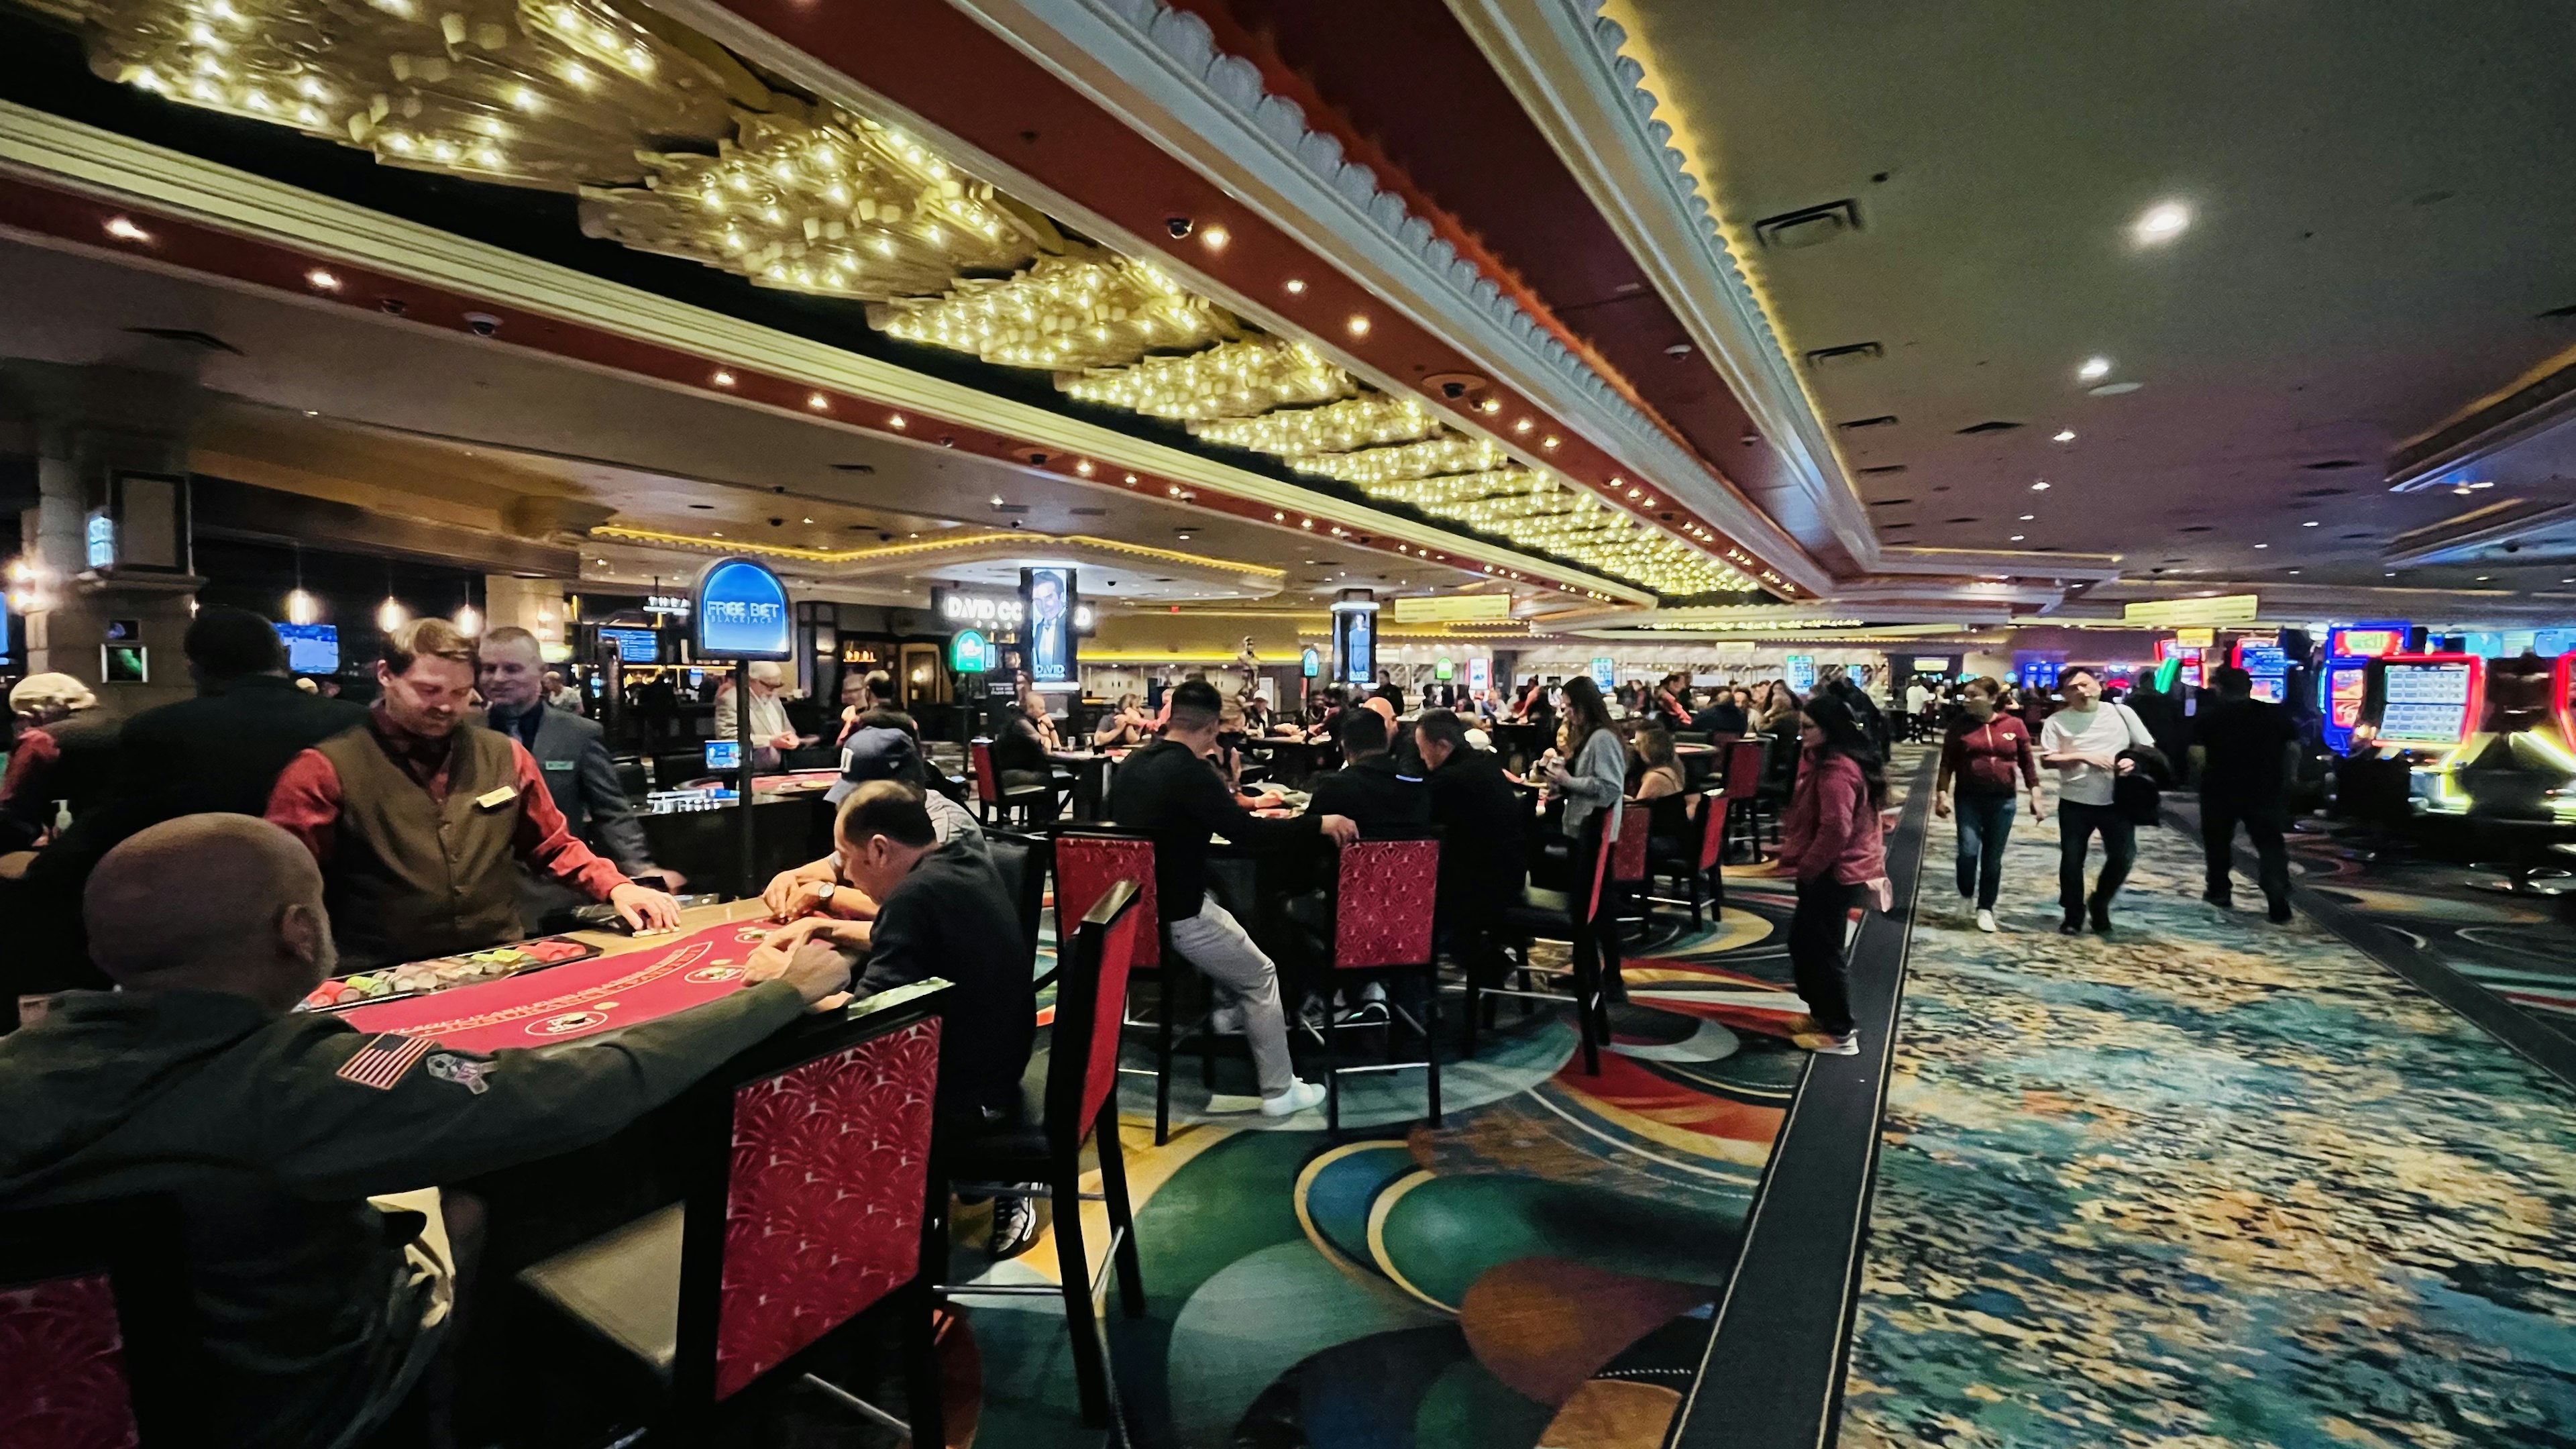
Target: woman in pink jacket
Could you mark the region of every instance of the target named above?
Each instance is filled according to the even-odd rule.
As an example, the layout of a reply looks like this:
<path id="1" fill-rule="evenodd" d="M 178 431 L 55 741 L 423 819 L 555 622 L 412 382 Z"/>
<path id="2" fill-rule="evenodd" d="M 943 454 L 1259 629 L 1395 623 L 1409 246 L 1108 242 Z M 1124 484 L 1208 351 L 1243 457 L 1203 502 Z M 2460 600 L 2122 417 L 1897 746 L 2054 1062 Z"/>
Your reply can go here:
<path id="1" fill-rule="evenodd" d="M 1796 984 L 1809 1016 L 1793 1023 L 1795 1044 L 1823 1055 L 1857 1055 L 1858 1037 L 1850 1006 L 1844 945 L 1848 912 L 1858 902 L 1871 898 L 1883 910 L 1890 902 L 1879 816 L 1886 794 L 1880 759 L 1848 707 L 1836 696 L 1820 693 L 1806 705 L 1801 736 L 1805 754 L 1782 826 L 1780 862 L 1796 879 L 1797 906 L 1786 938 Z"/>

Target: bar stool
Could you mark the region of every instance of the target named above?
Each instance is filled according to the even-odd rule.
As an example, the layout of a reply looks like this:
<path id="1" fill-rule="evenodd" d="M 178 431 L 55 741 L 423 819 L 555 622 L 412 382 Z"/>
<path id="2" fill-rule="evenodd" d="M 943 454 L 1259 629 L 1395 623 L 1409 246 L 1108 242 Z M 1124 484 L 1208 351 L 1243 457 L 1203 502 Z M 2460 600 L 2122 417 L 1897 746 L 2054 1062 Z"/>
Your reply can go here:
<path id="1" fill-rule="evenodd" d="M 1152 1017 L 1138 1019 L 1130 1009 L 1122 1018 L 1122 1027 L 1152 1029 L 1155 1059 L 1152 1070 L 1119 1067 L 1122 1074 L 1153 1077 L 1156 1085 L 1156 1145 L 1168 1143 L 1173 1060 L 1181 1044 L 1194 1040 L 1199 1045 L 1203 1081 L 1214 1081 L 1214 1043 L 1207 1019 L 1213 1004 L 1205 1001 L 1197 1014 L 1184 1024 L 1179 999 L 1184 975 L 1192 975 L 1171 948 L 1159 922 L 1154 881 L 1155 843 L 1147 836 L 1130 832 L 1067 829 L 1055 835 L 1056 903 L 1059 941 L 1118 880 L 1139 881 L 1141 913 L 1148 924 L 1141 928 L 1135 969 L 1128 980 L 1131 988 L 1139 976 L 1151 980 L 1157 993 Z"/>
<path id="2" fill-rule="evenodd" d="M 1042 803 L 1051 811 L 1056 796 L 1050 785 L 1025 785 L 1007 789 L 1002 788 L 992 762 L 989 738 L 977 738 L 969 743 L 972 770 L 982 823 L 989 825 L 1014 817 L 1026 827 L 1040 824 L 1038 809 Z"/>
<path id="3" fill-rule="evenodd" d="M 1377 1073 L 1424 1068 L 1427 1076 L 1427 1125 L 1438 1126 L 1442 1120 L 1436 1028 L 1439 987 L 1435 957 L 1434 913 L 1439 869 L 1439 840 L 1428 837 L 1367 839 L 1341 847 L 1335 872 L 1330 913 L 1332 928 L 1327 964 L 1336 981 L 1357 982 L 1414 976 L 1423 984 L 1423 1016 L 1417 1020 L 1391 995 L 1387 1001 L 1388 1063 L 1343 1067 L 1338 1060 L 1338 1034 L 1372 1023 L 1334 1019 L 1325 1030 L 1328 1131 L 1339 1135 L 1339 1078 L 1346 1073 Z M 1394 1024 L 1400 1020 L 1421 1038 L 1425 1060 L 1418 1063 L 1394 1062 Z"/>
<path id="4" fill-rule="evenodd" d="M 1566 1003 L 1576 1005 L 1586 1074 L 1599 1076 L 1599 1048 L 1608 1041 L 1607 1009 L 1603 991 L 1605 941 L 1616 934 L 1606 912 L 1608 867 L 1617 836 L 1610 817 L 1621 812 L 1616 806 L 1587 820 L 1574 854 L 1578 865 L 1575 891 L 1557 891 L 1531 886 L 1503 912 L 1505 925 L 1523 938 L 1522 988 L 1484 987 L 1470 973 L 1466 993 L 1465 1050 L 1473 1057 L 1483 997 L 1497 996 Z M 1526 986 L 1533 972 L 1526 964 L 1528 943 L 1534 939 L 1566 940 L 1572 949 L 1573 994 L 1541 991 Z"/>
<path id="5" fill-rule="evenodd" d="M 943 1284 L 935 1291 L 944 1296 L 1058 1296 L 1063 1301 L 1083 1419 L 1096 1427 L 1110 1424 L 1111 1375 L 1095 1306 L 1104 1276 L 1114 1267 L 1125 1316 L 1141 1317 L 1147 1306 L 1117 1123 L 1116 1084 L 1125 989 L 1138 956 L 1156 932 L 1138 879 L 1118 879 L 1080 916 L 1059 970 L 1056 1019 L 1044 1064 L 1043 1106 L 1038 1124 L 992 1132 L 943 1148 L 934 1200 L 944 1206 L 952 1191 L 1003 1197 L 1046 1197 L 1052 1206 L 1059 1284 Z M 1084 1201 L 1105 1202 L 1112 1230 L 1107 1258 L 1096 1273 L 1089 1267 L 1080 1222 Z M 1103 1185 L 1098 1195 L 1080 1192 L 1081 1150 L 1095 1143 Z M 926 1239 L 925 1258 L 943 1267 L 949 1259 L 945 1212 Z"/>

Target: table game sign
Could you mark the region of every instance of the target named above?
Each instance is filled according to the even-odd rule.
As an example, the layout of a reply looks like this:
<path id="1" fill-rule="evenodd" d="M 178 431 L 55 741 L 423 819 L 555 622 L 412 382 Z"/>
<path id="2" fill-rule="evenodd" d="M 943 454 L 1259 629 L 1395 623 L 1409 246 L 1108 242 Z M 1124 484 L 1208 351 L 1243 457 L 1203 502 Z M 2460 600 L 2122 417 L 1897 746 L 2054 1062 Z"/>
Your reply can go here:
<path id="1" fill-rule="evenodd" d="M 346 1010 L 346 1019 L 362 1031 L 435 1038 L 441 1045 L 484 1053 L 507 1047 L 531 1047 L 576 1040 L 653 1020 L 725 996 L 745 984 L 746 965 L 754 949 L 776 928 L 773 922 L 754 920 L 715 925 L 650 948 L 589 959 L 405 999 L 371 1003 Z"/>

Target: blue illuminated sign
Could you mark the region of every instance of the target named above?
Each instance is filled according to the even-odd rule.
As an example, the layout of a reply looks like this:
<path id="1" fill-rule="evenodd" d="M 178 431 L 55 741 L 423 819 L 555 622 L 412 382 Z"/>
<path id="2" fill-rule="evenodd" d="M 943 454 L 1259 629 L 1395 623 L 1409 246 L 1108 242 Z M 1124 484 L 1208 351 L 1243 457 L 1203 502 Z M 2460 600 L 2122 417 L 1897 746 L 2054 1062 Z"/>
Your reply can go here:
<path id="1" fill-rule="evenodd" d="M 1310 645 L 1302 650 L 1300 666 L 1303 677 L 1310 679 L 1318 677 L 1321 672 L 1321 659 L 1319 651 Z"/>
<path id="2" fill-rule="evenodd" d="M 1818 675 L 1817 665 L 1814 656 L 1793 654 L 1784 657 L 1783 680 L 1790 689 L 1803 696 L 1814 691 Z"/>
<path id="3" fill-rule="evenodd" d="M 989 673 L 994 666 L 993 650 L 982 634 L 972 628 L 960 631 L 952 640 L 950 667 L 954 673 Z"/>
<path id="4" fill-rule="evenodd" d="M 696 654 L 708 659 L 788 660 L 793 654 L 792 614 L 784 582 L 768 567 L 746 558 L 728 558 L 714 563 L 700 576 L 694 593 Z"/>

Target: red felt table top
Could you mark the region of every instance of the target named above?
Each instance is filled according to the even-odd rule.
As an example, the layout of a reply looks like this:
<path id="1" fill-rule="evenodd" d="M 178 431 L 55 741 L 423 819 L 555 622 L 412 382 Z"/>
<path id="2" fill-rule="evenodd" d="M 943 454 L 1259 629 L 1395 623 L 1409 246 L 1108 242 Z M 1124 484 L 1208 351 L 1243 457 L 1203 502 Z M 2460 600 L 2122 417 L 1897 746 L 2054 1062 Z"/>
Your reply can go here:
<path id="1" fill-rule="evenodd" d="M 341 1015 L 361 1031 L 434 1037 L 443 1045 L 484 1053 L 507 1047 L 531 1047 L 584 1038 L 646 1022 L 721 997 L 741 987 L 749 954 L 776 926 L 758 919 L 709 926 L 689 935 L 577 963 L 532 971 L 494 981 L 347 1010 Z"/>

